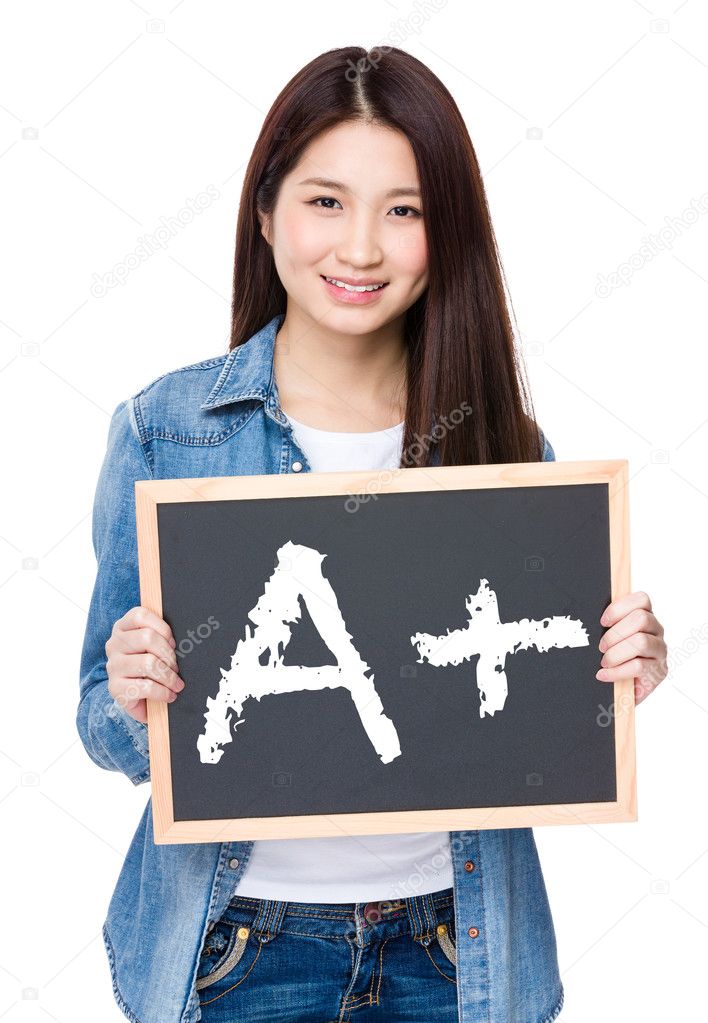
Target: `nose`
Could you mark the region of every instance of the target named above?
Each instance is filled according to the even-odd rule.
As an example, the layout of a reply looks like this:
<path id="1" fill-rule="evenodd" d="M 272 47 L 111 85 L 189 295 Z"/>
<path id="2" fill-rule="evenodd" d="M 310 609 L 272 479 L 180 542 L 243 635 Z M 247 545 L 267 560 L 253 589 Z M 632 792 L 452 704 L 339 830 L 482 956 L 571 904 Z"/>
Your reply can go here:
<path id="1" fill-rule="evenodd" d="M 348 265 L 359 269 L 374 267 L 380 264 L 383 258 L 384 254 L 375 224 L 375 214 L 367 208 L 353 212 L 351 216 L 342 221 L 342 233 L 339 238 L 336 248 L 336 256 L 340 265 Z"/>

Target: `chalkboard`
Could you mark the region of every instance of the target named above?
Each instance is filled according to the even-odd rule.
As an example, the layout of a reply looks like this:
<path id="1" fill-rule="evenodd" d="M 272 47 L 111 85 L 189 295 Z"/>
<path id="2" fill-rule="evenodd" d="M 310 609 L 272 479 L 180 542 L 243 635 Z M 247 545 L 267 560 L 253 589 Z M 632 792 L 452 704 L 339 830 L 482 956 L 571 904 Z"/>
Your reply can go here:
<path id="1" fill-rule="evenodd" d="M 155 841 L 163 842 L 213 841 L 416 831 L 636 820 L 633 681 L 598 682 L 600 617 L 609 602 L 629 588 L 626 461 L 603 461 L 404 469 L 384 477 L 380 472 L 344 472 L 135 482 L 142 603 L 165 618 L 175 635 L 180 674 L 187 684 L 174 703 L 147 701 Z"/>

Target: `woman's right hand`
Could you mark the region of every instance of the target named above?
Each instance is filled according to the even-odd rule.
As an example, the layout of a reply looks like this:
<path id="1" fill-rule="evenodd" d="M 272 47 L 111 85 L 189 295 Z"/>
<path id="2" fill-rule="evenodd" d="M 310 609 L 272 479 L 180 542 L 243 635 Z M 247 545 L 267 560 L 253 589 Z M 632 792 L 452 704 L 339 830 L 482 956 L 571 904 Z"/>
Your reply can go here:
<path id="1" fill-rule="evenodd" d="M 170 626 L 156 614 L 141 606 L 132 608 L 120 619 L 115 622 L 111 636 L 106 644 L 108 683 L 109 692 L 124 710 L 141 723 L 147 723 L 147 698 L 173 702 L 185 684 L 178 674 L 178 666 L 175 651 L 176 644 Z"/>

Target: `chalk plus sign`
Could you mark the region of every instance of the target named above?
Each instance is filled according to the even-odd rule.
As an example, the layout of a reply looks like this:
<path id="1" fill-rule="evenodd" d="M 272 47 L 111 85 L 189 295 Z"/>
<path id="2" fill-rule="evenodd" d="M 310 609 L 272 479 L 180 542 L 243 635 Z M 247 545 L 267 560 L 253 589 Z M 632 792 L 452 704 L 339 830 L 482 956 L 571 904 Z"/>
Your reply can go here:
<path id="1" fill-rule="evenodd" d="M 482 579 L 477 593 L 468 597 L 466 603 L 470 619 L 466 626 L 438 637 L 427 633 L 416 633 L 410 638 L 420 654 L 418 663 L 426 661 L 435 666 L 457 665 L 478 655 L 477 683 L 480 694 L 480 717 L 503 709 L 508 691 L 505 669 L 507 655 L 534 646 L 540 653 L 555 648 L 588 646 L 589 642 L 588 634 L 581 621 L 567 616 L 553 616 L 537 621 L 526 618 L 516 622 L 504 623 L 500 622 L 496 592 L 490 589 L 487 579 Z"/>

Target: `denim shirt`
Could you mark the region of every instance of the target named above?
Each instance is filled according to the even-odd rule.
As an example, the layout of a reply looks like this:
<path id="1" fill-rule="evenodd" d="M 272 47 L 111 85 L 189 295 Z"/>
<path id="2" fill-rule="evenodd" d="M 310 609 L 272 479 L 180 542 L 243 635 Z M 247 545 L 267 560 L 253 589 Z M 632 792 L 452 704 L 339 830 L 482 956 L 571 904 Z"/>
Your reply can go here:
<path id="1" fill-rule="evenodd" d="M 266 474 L 311 470 L 305 455 L 297 446 L 279 400 L 273 369 L 274 340 L 284 314 L 280 313 L 234 351 L 163 374 L 115 408 L 109 427 L 107 449 L 98 479 L 93 510 L 92 533 L 97 569 L 81 656 L 77 730 L 90 759 L 101 768 L 123 773 L 136 787 L 150 780 L 148 728 L 121 709 L 108 691 L 105 646 L 116 620 L 140 602 L 134 488 L 135 480 Z M 235 894 L 253 849 L 253 840 L 189 844 L 154 844 L 152 801 L 149 797 L 116 883 L 102 929 L 115 998 L 124 1015 L 137 1023 L 193 1023 L 201 1018 L 195 980 L 201 951 L 211 925 L 220 917 Z M 564 1000 L 551 913 L 532 828 L 449 831 L 454 880 L 459 1023 L 547 1023 L 559 1016 Z M 554 460 L 554 451 L 541 431 L 544 460 Z"/>

